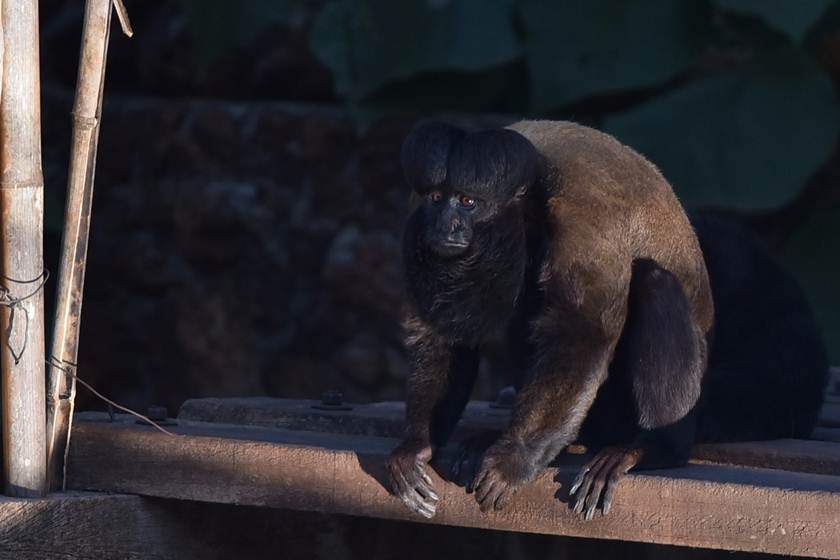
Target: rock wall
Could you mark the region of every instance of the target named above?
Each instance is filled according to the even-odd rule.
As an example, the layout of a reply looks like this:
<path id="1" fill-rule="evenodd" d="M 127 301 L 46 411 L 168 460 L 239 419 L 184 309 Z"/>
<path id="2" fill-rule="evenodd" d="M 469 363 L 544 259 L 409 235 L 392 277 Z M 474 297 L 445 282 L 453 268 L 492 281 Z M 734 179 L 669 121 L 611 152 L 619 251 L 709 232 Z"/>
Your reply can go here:
<path id="1" fill-rule="evenodd" d="M 399 325 L 402 291 L 399 238 L 409 199 L 399 170 L 399 146 L 413 119 L 384 120 L 361 135 L 345 112 L 327 107 L 285 103 L 201 101 L 108 96 L 105 105 L 99 151 L 78 373 L 118 401 L 141 408 L 159 402 L 174 411 L 185 398 L 204 396 L 273 395 L 314 399 L 327 388 L 340 388 L 351 401 L 401 398 L 406 370 Z M 51 91 L 45 95 L 45 155 L 50 223 L 57 232 L 65 187 L 71 96 L 68 91 Z M 56 263 L 59 238 L 55 233 L 47 238 L 47 255 Z M 478 393 L 492 398 L 497 383 L 490 376 Z M 81 405 L 94 404 L 80 392 Z"/>

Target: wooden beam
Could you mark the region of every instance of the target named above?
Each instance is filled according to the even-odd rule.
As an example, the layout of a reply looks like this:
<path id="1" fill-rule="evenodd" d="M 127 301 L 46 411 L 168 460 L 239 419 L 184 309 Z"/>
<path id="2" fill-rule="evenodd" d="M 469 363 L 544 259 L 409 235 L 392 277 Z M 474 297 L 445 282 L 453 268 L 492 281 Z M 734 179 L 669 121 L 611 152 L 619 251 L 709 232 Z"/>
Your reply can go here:
<path id="1" fill-rule="evenodd" d="M 145 550 L 150 552 L 149 558 L 180 558 L 173 553 L 162 552 L 162 547 L 170 548 L 173 541 L 169 536 L 166 527 L 145 499 L 135 496 L 75 493 L 39 499 L 22 499 L 0 498 L 0 559 L 19 560 L 39 560 L 58 558 L 70 560 L 96 558 L 139 558 L 139 552 Z"/>
<path id="2" fill-rule="evenodd" d="M 277 559 L 277 550 L 286 545 L 299 554 L 312 548 L 303 548 L 320 535 L 312 528 L 311 519 L 297 519 L 287 512 L 153 499 L 129 495 L 72 492 L 36 499 L 0 498 L 0 560 L 168 560 L 246 558 L 251 559 Z M 308 527 L 311 535 L 302 535 Z"/>
<path id="3" fill-rule="evenodd" d="M 408 513 L 399 501 L 385 491 L 383 461 L 397 441 L 386 438 L 286 431 L 262 428 L 192 424 L 178 426 L 179 437 L 170 437 L 130 421 L 108 423 L 103 414 L 77 423 L 69 460 L 68 484 L 70 488 L 119 492 L 217 503 L 262 506 L 424 522 Z M 473 499 L 460 488 L 433 475 L 441 497 L 437 515 L 430 523 L 511 531 L 670 544 L 686 546 L 840 559 L 840 477 L 712 465 L 699 465 L 624 478 L 619 487 L 611 514 L 588 522 L 570 511 L 566 492 L 581 458 L 568 456 L 560 466 L 550 469 L 514 498 L 508 511 L 482 515 Z"/>
<path id="4" fill-rule="evenodd" d="M 2 0 L 3 54 L 2 100 L 0 104 L 0 233 L 0 273 L 8 290 L 5 295 L 5 308 L 0 316 L 0 357 L 2 372 L 3 467 L 5 491 L 9 495 L 25 497 L 43 495 L 46 483 L 43 291 L 39 285 L 43 277 L 43 179 L 41 157 L 39 58 L 38 29 L 38 3 L 30 0 Z"/>
<path id="5" fill-rule="evenodd" d="M 319 401 L 296 400 L 259 397 L 255 398 L 212 398 L 187 400 L 182 406 L 178 416 L 179 420 L 268 427 L 297 430 L 390 437 L 400 437 L 404 432 L 404 404 L 400 402 L 386 402 L 370 404 L 355 404 L 348 410 L 326 410 L 319 408 Z M 781 440 L 724 444 L 704 444 L 693 446 L 691 457 L 691 463 L 710 463 L 779 469 L 818 474 L 840 474 L 840 446 L 833 442 L 790 440 Z M 492 407 L 488 402 L 471 400 L 458 427 L 455 437 L 463 437 L 486 430 L 501 429 L 505 426 L 509 414 L 507 410 Z M 820 431 L 819 436 L 828 437 Z"/>

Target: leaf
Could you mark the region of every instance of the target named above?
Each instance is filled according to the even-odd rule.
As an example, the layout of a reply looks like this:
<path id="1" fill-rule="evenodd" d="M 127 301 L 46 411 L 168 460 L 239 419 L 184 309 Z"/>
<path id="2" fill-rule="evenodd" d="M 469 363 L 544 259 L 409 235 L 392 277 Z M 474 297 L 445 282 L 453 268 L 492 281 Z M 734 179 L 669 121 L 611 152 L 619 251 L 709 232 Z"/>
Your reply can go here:
<path id="1" fill-rule="evenodd" d="M 274 0 L 267 2 L 260 0 L 241 0 L 234 2 L 227 0 L 178 0 L 187 19 L 188 27 L 195 43 L 200 63 L 206 65 L 213 61 L 221 55 L 254 39 L 261 30 L 272 24 L 289 20 L 297 0 Z"/>
<path id="2" fill-rule="evenodd" d="M 768 53 L 763 59 L 743 68 L 735 75 L 699 82 L 606 121 L 605 129 L 648 157 L 661 168 L 686 206 L 708 205 L 758 209 L 777 207 L 791 200 L 809 177 L 827 158 L 837 139 L 840 116 L 831 80 L 802 50 L 792 47 Z"/>
<path id="3" fill-rule="evenodd" d="M 728 11 L 760 17 L 768 25 L 786 34 L 795 41 L 801 41 L 806 33 L 820 18 L 832 4 L 834 0 L 715 0 L 720 7 Z"/>
<path id="4" fill-rule="evenodd" d="M 437 113 L 442 111 L 467 113 L 484 112 L 514 113 L 526 104 L 526 100 L 517 98 L 517 92 L 511 92 L 510 84 L 523 82 L 519 76 L 524 71 L 514 63 L 477 72 L 443 71 L 422 73 L 408 79 L 394 82 L 382 87 L 359 102 L 348 104 L 357 124 L 363 129 L 388 113 Z"/>
<path id="5" fill-rule="evenodd" d="M 836 259 L 840 251 L 840 210 L 834 209 L 819 213 L 797 230 L 785 244 L 781 255 L 786 267 L 792 271 L 803 287 L 819 322 L 823 329 L 823 335 L 833 364 L 840 363 L 840 287 L 840 260 Z"/>
<path id="6" fill-rule="evenodd" d="M 704 49 L 712 34 L 707 4 L 702 0 L 600 0 L 547 2 L 540 0 L 522 0 L 521 8 L 526 34 L 526 56 L 531 72 L 532 108 L 537 112 L 555 109 L 569 102 L 593 95 L 653 86 L 668 80 L 693 63 Z"/>
<path id="7" fill-rule="evenodd" d="M 455 70 L 473 72 L 509 63 L 521 55 L 521 46 L 513 28 L 511 0 L 351 0 L 338 0 L 324 7 L 314 26 L 311 39 L 312 48 L 318 58 L 332 70 L 338 94 L 359 101 L 386 85 L 413 77 L 424 72 Z"/>

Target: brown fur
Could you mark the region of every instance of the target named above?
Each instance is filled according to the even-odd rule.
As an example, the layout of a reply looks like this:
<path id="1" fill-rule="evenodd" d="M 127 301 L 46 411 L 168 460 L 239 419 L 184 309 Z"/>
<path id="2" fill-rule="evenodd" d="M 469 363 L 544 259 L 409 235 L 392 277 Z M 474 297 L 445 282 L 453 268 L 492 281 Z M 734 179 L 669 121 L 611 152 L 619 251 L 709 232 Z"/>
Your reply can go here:
<path id="1" fill-rule="evenodd" d="M 466 403 L 478 363 L 475 351 L 490 321 L 508 321 L 528 353 L 528 373 L 516 401 L 509 427 L 486 451 L 471 485 L 483 510 L 503 507 L 515 492 L 578 436 L 585 418 L 609 372 L 616 350 L 626 328 L 634 263 L 650 261 L 651 279 L 661 275 L 668 296 L 688 304 L 662 308 L 683 310 L 674 325 L 687 324 L 695 361 L 684 371 L 665 371 L 682 400 L 668 395 L 641 405 L 642 429 L 659 429 L 658 423 L 686 415 L 697 399 L 714 312 L 706 269 L 696 236 L 670 185 L 648 160 L 604 133 L 568 122 L 523 121 L 508 128 L 520 135 L 485 133 L 471 135 L 439 123 L 418 127 L 405 143 L 402 162 L 409 182 L 420 196 L 435 190 L 448 197 L 475 190 L 492 201 L 491 210 L 481 210 L 474 230 L 482 235 L 461 259 L 441 260 L 424 252 L 422 233 L 438 206 L 415 195 L 405 249 L 413 298 L 406 323 L 412 370 L 407 400 L 408 424 L 407 438 L 388 461 L 392 487 L 410 509 L 428 517 L 433 516 L 437 497 L 422 469 L 436 447 L 444 443 Z M 463 278 L 462 300 L 448 301 L 434 291 L 436 278 Z M 442 315 L 420 308 L 426 301 L 445 302 L 452 313 Z M 657 393 L 642 386 L 636 393 L 643 398 Z M 498 243 L 499 239 L 519 240 L 523 231 L 525 243 Z M 495 301 L 517 302 L 510 312 Z M 634 462 L 644 455 L 640 452 L 628 455 Z M 530 176 L 528 185 L 511 184 Z M 472 177 L 483 177 L 487 183 L 476 184 Z M 677 436 L 689 445 L 691 436 Z M 452 177 L 456 169 L 470 171 Z M 518 267 L 525 259 L 524 273 Z"/>

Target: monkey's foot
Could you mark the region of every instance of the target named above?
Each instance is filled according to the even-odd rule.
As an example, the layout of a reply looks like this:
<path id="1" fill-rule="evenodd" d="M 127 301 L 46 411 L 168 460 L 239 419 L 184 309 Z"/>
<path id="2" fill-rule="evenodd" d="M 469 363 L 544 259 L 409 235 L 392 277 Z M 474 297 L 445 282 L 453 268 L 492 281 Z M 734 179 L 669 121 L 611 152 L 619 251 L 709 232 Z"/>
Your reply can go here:
<path id="1" fill-rule="evenodd" d="M 426 470 L 426 466 L 432 455 L 431 447 L 413 445 L 409 442 L 405 442 L 394 450 L 386 462 L 386 468 L 389 474 L 390 491 L 399 497 L 409 510 L 426 518 L 432 518 L 436 512 L 436 506 L 439 498 L 434 489 L 433 482 Z"/>
<path id="2" fill-rule="evenodd" d="M 570 488 L 570 496 L 577 494 L 577 500 L 574 507 L 576 514 L 585 511 L 585 520 L 591 520 L 603 493 L 602 511 L 605 516 L 610 509 L 618 481 L 632 468 L 638 464 L 642 457 L 644 451 L 640 448 L 608 447 L 599 452 L 589 461 L 583 467 Z"/>
<path id="3" fill-rule="evenodd" d="M 477 473 L 481 464 L 483 456 L 487 450 L 498 438 L 500 434 L 498 431 L 488 431 L 467 438 L 460 442 L 450 469 L 451 481 L 471 491 Z"/>
<path id="4" fill-rule="evenodd" d="M 492 509 L 499 510 L 503 509 L 518 490 L 533 479 L 538 470 L 528 458 L 527 451 L 520 445 L 515 444 L 500 440 L 494 444 L 486 451 L 477 475 L 468 491 L 473 491 L 483 513 Z"/>

